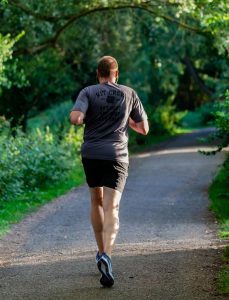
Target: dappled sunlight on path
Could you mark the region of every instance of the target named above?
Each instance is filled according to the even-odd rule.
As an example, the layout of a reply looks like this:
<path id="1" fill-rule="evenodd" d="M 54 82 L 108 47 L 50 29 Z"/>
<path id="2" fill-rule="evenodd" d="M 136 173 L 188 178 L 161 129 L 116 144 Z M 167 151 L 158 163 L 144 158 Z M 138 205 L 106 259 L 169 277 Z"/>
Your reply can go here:
<path id="1" fill-rule="evenodd" d="M 166 150 L 157 151 L 153 152 L 148 152 L 135 155 L 134 156 L 134 157 L 141 158 L 153 156 L 166 155 L 174 154 L 185 153 L 198 153 L 199 150 L 204 151 L 211 151 L 216 149 L 214 148 L 204 146 L 206 147 L 197 147 L 181 148 L 177 148 Z M 229 147 L 228 147 L 224 149 L 224 153 L 225 152 L 229 151 Z"/>
<path id="2" fill-rule="evenodd" d="M 211 240 L 208 243 L 204 242 L 200 243 L 196 243 L 196 239 L 188 239 L 190 240 L 163 241 L 145 242 L 137 243 L 117 244 L 114 250 L 113 257 L 121 256 L 125 256 L 146 255 L 154 253 L 161 253 L 185 251 L 200 250 L 216 249 L 220 249 L 224 247 L 227 243 L 227 241 L 218 243 L 220 242 L 217 238 L 215 241 Z M 81 249 L 70 247 L 72 248 L 59 249 L 55 249 L 48 251 L 39 252 L 35 252 L 18 256 L 10 259 L 0 260 L 0 267 L 8 266 L 31 265 L 44 264 L 48 264 L 52 262 L 65 261 L 73 260 L 90 259 L 94 260 L 95 251 L 87 248 L 83 249 L 82 247 Z"/>

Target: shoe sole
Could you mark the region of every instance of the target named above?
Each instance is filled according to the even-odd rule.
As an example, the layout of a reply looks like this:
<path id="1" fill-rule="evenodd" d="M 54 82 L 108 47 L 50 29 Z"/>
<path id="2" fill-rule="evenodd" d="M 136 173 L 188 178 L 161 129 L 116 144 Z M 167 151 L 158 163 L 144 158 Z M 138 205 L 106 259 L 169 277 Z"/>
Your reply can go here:
<path id="1" fill-rule="evenodd" d="M 103 257 L 102 260 L 101 258 L 97 264 L 99 270 L 102 275 L 100 279 L 100 282 L 103 286 L 110 287 L 114 284 L 114 280 L 113 276 L 109 267 L 109 263 Z M 105 273 L 102 268 L 104 266 L 105 268 Z M 103 266 L 102 265 L 103 263 Z"/>

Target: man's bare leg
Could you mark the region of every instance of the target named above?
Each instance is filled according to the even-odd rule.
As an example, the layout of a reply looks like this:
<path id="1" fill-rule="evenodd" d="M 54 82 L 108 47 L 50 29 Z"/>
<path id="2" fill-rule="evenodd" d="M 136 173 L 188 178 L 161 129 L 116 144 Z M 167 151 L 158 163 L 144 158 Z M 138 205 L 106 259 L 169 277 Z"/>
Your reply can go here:
<path id="1" fill-rule="evenodd" d="M 103 199 L 104 221 L 103 229 L 104 237 L 104 252 L 108 254 L 111 258 L 112 249 L 118 232 L 119 226 L 119 206 L 122 194 L 122 193 L 116 190 L 107 187 L 103 187 Z"/>
<path id="2" fill-rule="evenodd" d="M 99 255 L 100 254 L 105 251 L 104 246 L 104 231 L 103 233 L 104 227 L 104 219 L 103 200 L 103 187 L 96 187 L 94 188 L 90 188 L 91 198 L 91 221 L 99 251 Z"/>

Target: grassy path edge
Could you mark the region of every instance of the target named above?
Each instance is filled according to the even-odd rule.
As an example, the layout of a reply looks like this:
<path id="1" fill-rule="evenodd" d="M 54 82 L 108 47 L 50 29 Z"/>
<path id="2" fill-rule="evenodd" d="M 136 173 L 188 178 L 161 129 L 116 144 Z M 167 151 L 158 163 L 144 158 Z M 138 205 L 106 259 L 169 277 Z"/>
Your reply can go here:
<path id="1" fill-rule="evenodd" d="M 210 208 L 214 213 L 219 222 L 219 236 L 224 239 L 229 239 L 229 196 L 228 183 L 229 161 L 229 153 L 223 165 L 220 169 L 209 188 L 209 196 L 211 203 Z M 224 251 L 222 257 L 222 265 L 220 270 L 217 276 L 217 289 L 220 294 L 229 294 L 229 245 L 224 248 Z"/>
<path id="2" fill-rule="evenodd" d="M 73 188 L 78 186 L 84 183 L 85 179 L 82 165 L 80 159 L 77 163 L 78 167 L 70 172 L 69 172 L 67 176 L 59 181 L 51 185 L 45 187 L 36 191 L 26 192 L 17 197 L 6 202 L 0 201 L 0 238 L 6 234 L 10 231 L 12 225 L 19 222 L 27 215 L 33 212 L 37 211 L 38 208 L 47 203 L 54 200 L 59 196 L 64 194 Z"/>

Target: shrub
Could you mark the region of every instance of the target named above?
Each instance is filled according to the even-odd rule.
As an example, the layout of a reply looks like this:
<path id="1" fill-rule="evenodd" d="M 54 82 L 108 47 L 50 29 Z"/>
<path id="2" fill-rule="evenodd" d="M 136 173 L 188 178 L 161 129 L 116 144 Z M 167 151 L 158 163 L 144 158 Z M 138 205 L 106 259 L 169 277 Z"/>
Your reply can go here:
<path id="1" fill-rule="evenodd" d="M 129 136 L 129 143 L 130 147 L 136 145 L 146 144 L 150 142 L 152 137 L 156 136 L 165 135 L 171 135 L 175 133 L 181 118 L 187 113 L 185 112 L 177 112 L 174 105 L 173 105 L 170 100 L 165 103 L 160 105 L 155 108 L 151 105 L 145 105 L 148 118 L 150 128 L 149 133 L 146 137 L 138 134 L 130 129 Z"/>
<path id="2" fill-rule="evenodd" d="M 8 200 L 20 194 L 24 191 L 28 191 L 38 189 L 43 186 L 56 182 L 68 174 L 69 171 L 74 169 L 77 165 L 77 155 L 82 137 L 82 129 L 78 130 L 72 125 L 61 141 L 59 141 L 57 136 L 52 133 L 48 127 L 43 131 L 38 129 L 27 135 L 17 128 L 15 137 L 11 135 L 1 132 L 0 137 L 0 166 L 1 170 L 0 177 L 0 199 Z"/>
<path id="3" fill-rule="evenodd" d="M 167 102 L 159 106 L 154 110 L 156 111 L 151 111 L 149 120 L 151 124 L 152 129 L 152 133 L 161 134 L 173 134 L 176 132 L 177 126 L 180 120 L 183 116 L 185 112 L 177 112 L 176 109 L 175 105 L 173 105 L 171 101 L 167 101 Z"/>
<path id="4" fill-rule="evenodd" d="M 201 124 L 203 125 L 207 125 L 211 122 L 214 121 L 214 115 L 216 111 L 216 109 L 215 102 L 210 102 L 203 104 L 198 110 L 200 114 L 201 120 Z"/>
<path id="5" fill-rule="evenodd" d="M 52 131 L 54 133 L 60 136 L 62 136 L 68 131 L 70 127 L 69 118 L 69 112 L 73 105 L 72 101 L 65 101 L 65 102 L 54 105 L 51 108 L 47 109 L 38 115 L 28 120 L 28 127 L 29 131 L 36 130 L 36 128 L 39 128 L 43 130 L 47 127 L 49 127 Z"/>
<path id="6" fill-rule="evenodd" d="M 215 105 L 215 112 L 214 114 L 216 130 L 217 131 L 212 134 L 211 133 L 207 139 L 208 142 L 213 142 L 217 141 L 217 148 L 216 150 L 208 151 L 199 151 L 202 153 L 207 155 L 216 154 L 216 153 L 221 151 L 221 150 L 229 145 L 229 92 L 228 90 L 225 94 L 225 99 L 222 101 L 218 101 Z"/>
<path id="7" fill-rule="evenodd" d="M 207 103 L 206 103 L 201 106 L 194 111 L 188 111 L 183 117 L 180 122 L 180 125 L 184 127 L 197 127 L 209 125 L 214 121 L 214 116 L 216 109 L 215 102 L 209 102 Z"/>

